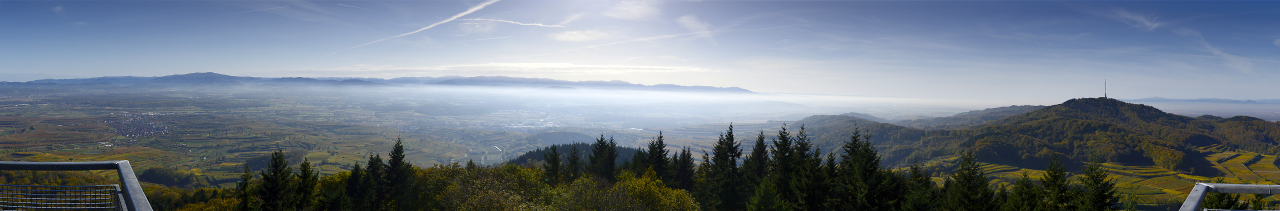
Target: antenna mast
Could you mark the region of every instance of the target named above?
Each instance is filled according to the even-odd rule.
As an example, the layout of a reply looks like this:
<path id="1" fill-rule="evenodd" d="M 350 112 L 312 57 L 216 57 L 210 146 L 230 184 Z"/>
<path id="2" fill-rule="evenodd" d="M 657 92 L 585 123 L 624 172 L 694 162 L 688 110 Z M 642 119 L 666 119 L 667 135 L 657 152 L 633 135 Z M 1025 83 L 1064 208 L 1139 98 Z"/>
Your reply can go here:
<path id="1" fill-rule="evenodd" d="M 1105 78 L 1104 81 L 1104 98 L 1107 98 L 1107 83 Z"/>

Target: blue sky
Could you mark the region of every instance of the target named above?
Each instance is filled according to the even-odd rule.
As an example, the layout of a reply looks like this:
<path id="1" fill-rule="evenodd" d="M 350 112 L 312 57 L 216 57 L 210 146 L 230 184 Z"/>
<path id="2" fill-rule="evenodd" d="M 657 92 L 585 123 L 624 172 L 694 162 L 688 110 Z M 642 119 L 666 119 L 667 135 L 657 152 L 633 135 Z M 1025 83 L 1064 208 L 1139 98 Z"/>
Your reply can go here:
<path id="1" fill-rule="evenodd" d="M 832 1 L 471 0 L 467 1 L 0 1 L 0 81 L 109 76 L 158 76 L 196 72 L 214 72 L 242 76 L 273 77 L 318 77 L 507 76 L 581 80 L 622 80 L 635 83 L 741 87 L 760 92 L 930 99 L 1007 100 L 1032 103 L 1052 103 L 1071 98 L 1100 96 L 1105 78 L 1112 98 L 1196 98 L 1275 99 L 1280 97 L 1280 3 L 1267 2 L 1029 1 L 930 1 L 926 2 Z"/>

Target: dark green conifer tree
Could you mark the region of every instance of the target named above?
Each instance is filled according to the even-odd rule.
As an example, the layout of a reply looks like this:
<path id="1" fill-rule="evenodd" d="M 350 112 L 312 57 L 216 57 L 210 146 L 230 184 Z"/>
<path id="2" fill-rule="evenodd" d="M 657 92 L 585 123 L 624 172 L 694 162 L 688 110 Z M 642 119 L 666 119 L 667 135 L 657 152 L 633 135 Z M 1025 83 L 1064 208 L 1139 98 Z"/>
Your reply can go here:
<path id="1" fill-rule="evenodd" d="M 696 166 L 693 161 L 690 149 L 686 146 L 674 159 L 672 171 L 674 175 L 671 187 L 686 190 L 692 190 L 694 186 L 694 175 Z"/>
<path id="2" fill-rule="evenodd" d="M 795 137 L 796 148 L 794 155 L 798 156 L 795 160 L 799 162 L 799 170 L 793 174 L 792 180 L 796 187 L 800 189 L 797 191 L 802 207 L 807 210 L 828 210 L 824 206 L 829 195 L 830 185 L 821 183 L 826 181 L 826 176 L 823 172 L 822 165 L 822 155 L 821 150 L 814 147 L 803 124 Z"/>
<path id="3" fill-rule="evenodd" d="M 668 158 L 669 150 L 667 150 L 664 141 L 663 133 L 660 131 L 658 136 L 648 143 L 645 155 L 647 156 L 645 163 L 649 165 L 655 171 L 655 175 L 659 178 L 665 181 L 669 181 L 670 175 L 669 167 L 670 159 Z"/>
<path id="4" fill-rule="evenodd" d="M 369 186 L 363 188 L 369 189 L 368 193 L 372 199 L 369 203 L 370 208 L 373 210 L 386 210 L 390 198 L 388 182 L 386 180 L 388 173 L 388 169 L 386 164 L 380 155 L 375 154 L 370 156 L 365 168 L 366 174 L 366 180 L 368 180 Z"/>
<path id="5" fill-rule="evenodd" d="M 408 208 L 412 201 L 408 198 L 413 176 L 415 169 L 409 161 L 405 159 L 405 153 L 403 144 L 401 138 L 398 137 L 392 149 L 388 154 L 388 160 L 386 166 L 386 172 L 381 184 L 386 195 L 383 203 L 390 203 L 387 208 L 393 209 Z"/>
<path id="6" fill-rule="evenodd" d="M 1095 156 L 1092 162 L 1085 165 L 1083 175 L 1080 179 L 1082 188 L 1084 193 L 1078 197 L 1079 210 L 1084 211 L 1105 211 L 1118 209 L 1118 198 L 1115 180 L 1106 179 L 1109 175 L 1108 171 L 1101 166 L 1103 160 Z"/>
<path id="7" fill-rule="evenodd" d="M 265 211 L 275 211 L 292 210 L 293 201 L 297 200 L 293 188 L 296 186 L 293 179 L 294 177 L 292 170 L 285 158 L 284 154 L 280 149 L 271 154 L 271 159 L 267 168 L 260 173 L 262 180 L 261 188 L 259 188 L 256 196 L 263 201 L 261 208 Z"/>
<path id="8" fill-rule="evenodd" d="M 245 163 L 244 172 L 241 176 L 241 181 L 237 183 L 236 193 L 239 200 L 237 210 L 242 211 L 254 211 L 259 210 L 258 207 L 259 207 L 255 202 L 256 197 L 254 197 L 255 191 L 250 186 L 254 176 L 253 175 L 247 164 Z"/>
<path id="9" fill-rule="evenodd" d="M 372 184 L 367 171 L 358 163 L 353 165 L 350 175 L 346 182 L 345 188 L 347 196 L 344 200 L 351 202 L 349 205 L 343 206 L 338 206 L 347 210 L 370 210 L 373 199 L 372 195 Z"/>
<path id="10" fill-rule="evenodd" d="M 561 178 L 561 159 L 556 146 L 553 145 L 548 148 L 549 151 L 544 155 L 545 164 L 544 165 L 545 177 L 545 181 L 550 185 L 554 187 L 560 182 Z"/>
<path id="11" fill-rule="evenodd" d="M 1007 193 L 1007 195 L 999 210 L 1008 211 L 1017 211 L 1036 210 L 1045 207 L 1043 199 L 1044 199 L 1044 195 L 1042 187 L 1030 179 L 1027 171 L 1023 171 L 1021 177 L 1012 184 Z"/>
<path id="12" fill-rule="evenodd" d="M 466 163 L 465 169 L 470 170 L 475 170 L 477 169 L 477 165 L 475 164 L 473 160 L 468 160 L 467 165 Z"/>
<path id="13" fill-rule="evenodd" d="M 643 149 L 641 149 L 636 151 L 630 159 L 625 161 L 623 165 L 618 169 L 623 169 L 630 170 L 632 173 L 643 174 L 650 165 L 647 162 L 647 152 Z"/>
<path id="14" fill-rule="evenodd" d="M 745 158 L 741 168 L 743 173 L 744 185 L 745 189 L 744 192 L 748 194 L 754 195 L 756 189 L 768 174 L 768 165 L 769 161 L 768 154 L 768 146 L 764 144 L 766 138 L 762 129 L 759 133 L 757 137 L 751 153 Z"/>
<path id="15" fill-rule="evenodd" d="M 602 134 L 592 146 L 592 155 L 589 156 L 589 165 L 586 170 L 592 175 L 611 182 L 615 182 L 615 161 L 618 155 L 616 149 L 616 143 L 611 136 L 607 141 Z"/>
<path id="16" fill-rule="evenodd" d="M 800 210 L 804 209 L 803 205 L 804 193 L 802 190 L 803 187 L 796 184 L 796 176 L 801 170 L 802 164 L 798 158 L 803 156 L 798 155 L 795 144 L 784 123 L 773 142 L 774 146 L 771 153 L 772 157 L 770 164 L 770 173 L 767 181 L 771 187 L 771 191 L 776 191 L 776 197 L 772 202 L 772 208 L 767 209 L 782 210 Z"/>
<path id="17" fill-rule="evenodd" d="M 710 201 L 715 202 L 714 207 L 715 210 L 740 210 L 745 209 L 746 197 L 743 193 L 741 174 L 737 166 L 737 160 L 741 155 L 742 151 L 739 143 L 737 143 L 733 133 L 733 128 L 731 124 L 728 130 L 720 135 L 718 140 L 713 147 L 712 153 L 709 157 L 704 150 L 703 160 L 708 161 L 702 165 L 708 165 L 706 174 L 704 179 L 707 193 L 702 195 L 709 197 L 714 197 L 714 199 L 704 199 L 704 201 Z"/>
<path id="18" fill-rule="evenodd" d="M 318 172 L 312 168 L 311 163 L 305 157 L 303 161 L 300 165 L 299 171 L 296 175 L 295 181 L 296 187 L 294 188 L 295 192 L 296 200 L 292 201 L 294 210 L 305 210 L 314 206 L 314 202 L 316 201 L 316 189 L 319 184 L 319 179 Z"/>
<path id="19" fill-rule="evenodd" d="M 908 168 L 908 172 L 903 176 L 906 176 L 905 188 L 906 190 L 901 206 L 901 210 L 906 211 L 923 211 L 936 210 L 937 204 L 938 190 L 935 184 L 929 176 L 917 162 Z"/>
<path id="20" fill-rule="evenodd" d="M 961 152 L 961 158 L 954 173 L 950 177 L 946 178 L 944 186 L 944 203 L 943 210 L 954 211 L 985 211 L 999 208 L 993 204 L 994 200 L 994 193 L 989 186 L 989 182 L 985 174 L 974 156 L 972 151 Z"/>
<path id="21" fill-rule="evenodd" d="M 1046 167 L 1046 171 L 1041 178 L 1041 185 L 1045 198 L 1042 210 L 1048 210 L 1052 211 L 1061 210 L 1074 210 L 1073 199 L 1075 189 L 1071 185 L 1069 173 L 1067 172 L 1060 155 L 1054 154 Z"/>
<path id="22" fill-rule="evenodd" d="M 572 148 L 567 158 L 567 163 L 565 171 L 567 175 L 566 182 L 571 183 L 579 178 L 582 174 L 584 166 L 582 160 L 580 151 L 577 147 L 570 145 Z"/>
<path id="23" fill-rule="evenodd" d="M 855 129 L 854 133 L 842 147 L 843 152 L 838 174 L 842 175 L 835 183 L 834 204 L 844 204 L 856 210 L 886 210 L 892 207 L 901 206 L 890 203 L 898 201 L 886 190 L 895 187 L 885 187 L 881 185 L 890 185 L 889 180 L 892 174 L 881 169 L 880 164 L 881 159 L 866 135 Z"/>

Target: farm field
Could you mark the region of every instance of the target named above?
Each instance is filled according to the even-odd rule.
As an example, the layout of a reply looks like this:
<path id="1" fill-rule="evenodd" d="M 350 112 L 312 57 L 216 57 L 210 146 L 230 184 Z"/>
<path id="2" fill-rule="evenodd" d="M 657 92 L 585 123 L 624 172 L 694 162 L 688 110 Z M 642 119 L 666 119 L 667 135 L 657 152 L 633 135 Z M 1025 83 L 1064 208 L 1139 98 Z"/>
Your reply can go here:
<path id="1" fill-rule="evenodd" d="M 1280 182 L 1280 170 L 1275 163 L 1277 156 L 1252 153 L 1222 152 L 1207 155 L 1204 159 L 1211 161 L 1216 169 L 1222 169 L 1221 176 L 1209 177 L 1185 174 L 1167 170 L 1154 166 L 1129 166 L 1110 163 L 1103 163 L 1103 167 L 1110 171 L 1112 179 L 1116 181 L 1119 192 L 1136 196 L 1144 203 L 1151 204 L 1179 204 L 1186 196 L 1194 185 L 1199 182 L 1214 183 L 1220 181 L 1224 183 L 1249 184 L 1261 184 L 1272 185 Z M 984 164 L 982 168 L 992 180 L 992 186 L 1001 186 L 1010 185 L 1025 173 L 1031 178 L 1037 179 L 1043 175 L 1043 170 L 1028 169 L 998 164 Z M 1280 197 L 1271 196 L 1268 200 L 1280 200 Z M 1079 178 L 1078 174 L 1069 174 L 1074 179 Z M 941 181 L 942 177 L 936 177 L 935 181 Z"/>
<path id="2" fill-rule="evenodd" d="M 416 165 L 425 167 L 438 164 L 471 160 L 483 165 L 496 164 L 547 144 L 527 138 L 536 133 L 562 131 L 615 138 L 622 146 L 637 146 L 655 136 L 657 132 L 639 130 L 627 131 L 565 127 L 519 128 L 505 127 L 529 119 L 557 119 L 536 112 L 505 111 L 482 114 L 443 102 L 401 102 L 374 97 L 345 98 L 310 93 L 234 92 L 151 92 L 136 94 L 96 94 L 0 99 L 0 160 L 64 161 L 111 160 L 128 159 L 139 170 L 154 167 L 169 167 L 205 176 L 225 186 L 236 180 L 247 162 L 256 170 L 260 166 L 252 164 L 255 159 L 261 160 L 272 151 L 298 151 L 291 162 L 311 161 L 323 174 L 337 173 L 365 160 L 372 155 L 388 151 L 396 139 L 401 139 L 406 146 L 407 158 Z M 697 145 L 672 144 L 673 150 L 681 146 L 691 146 L 699 150 Z"/>

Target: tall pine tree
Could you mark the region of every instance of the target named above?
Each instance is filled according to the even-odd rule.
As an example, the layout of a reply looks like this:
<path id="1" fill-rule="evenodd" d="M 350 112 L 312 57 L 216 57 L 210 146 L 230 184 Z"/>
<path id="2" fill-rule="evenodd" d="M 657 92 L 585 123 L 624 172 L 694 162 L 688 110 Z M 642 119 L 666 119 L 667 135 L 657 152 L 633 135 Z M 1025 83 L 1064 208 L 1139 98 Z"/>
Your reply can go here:
<path id="1" fill-rule="evenodd" d="M 615 182 L 615 161 L 618 155 L 616 149 L 616 143 L 612 137 L 606 140 L 602 134 L 591 147 L 593 147 L 592 155 L 589 156 L 589 165 L 586 170 L 592 175 L 611 182 Z"/>
<path id="2" fill-rule="evenodd" d="M 1041 178 L 1041 184 L 1044 191 L 1045 201 L 1041 210 L 1074 210 L 1072 197 L 1076 194 L 1073 194 L 1074 190 L 1069 181 L 1069 175 L 1063 163 L 1063 159 L 1057 154 L 1054 154 L 1046 168 L 1045 172 Z"/>
<path id="3" fill-rule="evenodd" d="M 412 201 L 408 198 L 410 189 L 408 184 L 412 184 L 412 180 L 415 169 L 410 162 L 405 159 L 405 153 L 403 144 L 401 138 L 398 137 L 392 149 L 388 154 L 388 159 L 385 177 L 381 185 L 386 193 L 385 201 L 396 207 L 387 207 L 394 209 L 408 209 Z"/>
<path id="4" fill-rule="evenodd" d="M 806 131 L 806 128 L 802 125 L 796 136 L 795 142 L 796 146 L 794 155 L 798 156 L 795 160 L 799 162 L 800 166 L 799 171 L 795 172 L 792 178 L 793 182 L 799 189 L 797 192 L 803 208 L 807 210 L 826 210 L 827 198 L 829 193 L 830 185 L 823 184 L 826 180 L 826 176 L 822 168 L 822 154 L 820 149 L 815 148 Z"/>
<path id="5" fill-rule="evenodd" d="M 654 170 L 656 175 L 661 179 L 668 182 L 671 177 L 669 168 L 670 159 L 668 158 L 669 150 L 667 150 L 664 141 L 663 133 L 660 131 L 657 137 L 656 137 L 648 143 L 646 152 L 647 160 L 645 163 Z"/>
<path id="6" fill-rule="evenodd" d="M 562 172 L 561 167 L 561 160 L 559 152 L 558 154 L 557 146 L 553 145 L 548 148 L 548 152 L 544 155 L 545 165 L 544 163 L 545 178 L 546 182 L 553 187 L 557 185 L 560 181 Z"/>
<path id="7" fill-rule="evenodd" d="M 584 166 L 582 162 L 581 152 L 577 147 L 573 145 L 568 145 L 572 147 L 572 148 L 567 158 L 567 163 L 565 173 L 567 177 L 565 181 L 571 183 L 579 178 L 582 174 Z"/>
<path id="8" fill-rule="evenodd" d="M 993 205 L 994 193 L 990 187 L 985 172 L 981 169 L 979 164 L 974 156 L 972 151 L 961 152 L 961 158 L 953 174 L 945 179 L 944 191 L 945 191 L 943 199 L 945 203 L 943 210 L 956 211 L 981 211 L 992 210 L 998 207 Z"/>
<path id="9" fill-rule="evenodd" d="M 756 138 L 756 141 L 750 154 L 745 158 L 741 168 L 743 173 L 744 187 L 746 188 L 743 192 L 754 195 L 756 189 L 768 174 L 768 165 L 769 161 L 768 152 L 768 147 L 765 143 L 765 136 L 763 130 L 761 130 Z"/>
<path id="10" fill-rule="evenodd" d="M 1044 199 L 1043 189 L 1036 183 L 1030 179 L 1027 171 L 1023 171 L 1021 177 L 1012 184 L 1008 191 L 1004 203 L 1001 205 L 1000 210 L 1005 211 L 1013 211 L 1036 210 L 1045 207 L 1043 199 Z"/>
<path id="11" fill-rule="evenodd" d="M 880 165 L 881 159 L 868 137 L 859 130 L 855 129 L 851 137 L 842 147 L 841 161 L 838 170 L 840 176 L 835 182 L 834 194 L 835 198 L 834 204 L 842 204 L 857 210 L 887 210 L 901 205 L 895 204 L 900 196 L 892 192 L 896 190 L 901 190 L 896 187 L 886 187 L 893 185 L 892 180 L 893 174 L 881 169 Z"/>
<path id="12" fill-rule="evenodd" d="M 267 168 L 260 173 L 262 180 L 261 188 L 258 189 L 257 197 L 263 201 L 261 208 L 265 211 L 275 211 L 292 210 L 293 206 L 290 206 L 296 198 L 293 191 L 294 184 L 292 168 L 288 164 L 282 151 L 278 150 L 271 154 L 271 158 Z"/>
<path id="13" fill-rule="evenodd" d="M 919 211 L 938 210 L 934 207 L 937 207 L 936 199 L 938 195 L 938 190 L 935 184 L 929 176 L 917 162 L 909 167 L 907 173 L 904 175 L 906 178 L 905 186 L 906 190 L 902 199 L 901 210 L 906 211 Z"/>
<path id="14" fill-rule="evenodd" d="M 296 187 L 294 188 L 295 192 L 296 200 L 292 201 L 294 210 L 304 210 L 313 206 L 316 199 L 316 190 L 319 184 L 319 180 L 318 171 L 312 168 L 311 163 L 305 158 L 299 167 L 299 171 L 296 175 L 295 181 Z"/>
<path id="15" fill-rule="evenodd" d="M 361 164 L 357 163 L 352 166 L 351 174 L 348 178 L 345 185 L 346 195 L 345 200 L 338 200 L 335 202 L 347 201 L 351 204 L 343 205 L 334 206 L 344 208 L 344 210 L 370 210 L 370 203 L 373 199 L 371 196 L 371 187 L 370 180 L 367 173 Z"/>
<path id="16" fill-rule="evenodd" d="M 239 200 L 239 204 L 237 206 L 237 210 L 242 211 L 254 211 L 259 210 L 256 201 L 255 194 L 255 190 L 251 189 L 251 182 L 254 177 L 252 172 L 249 168 L 247 162 L 244 167 L 244 172 L 241 176 L 241 181 L 237 183 L 236 193 Z"/>
<path id="17" fill-rule="evenodd" d="M 1079 196 L 1079 210 L 1084 211 L 1104 211 L 1117 209 L 1118 199 L 1115 180 L 1106 179 L 1109 175 L 1108 171 L 1101 166 L 1103 160 L 1095 156 L 1093 162 L 1089 163 L 1084 166 L 1084 175 L 1080 178 L 1082 191 L 1085 193 Z"/>
<path id="18" fill-rule="evenodd" d="M 687 147 L 675 156 L 672 167 L 673 167 L 672 173 L 674 174 L 671 186 L 674 188 L 689 190 L 693 189 L 694 185 L 694 175 L 696 166 L 693 161 L 691 150 Z"/>
<path id="19" fill-rule="evenodd" d="M 776 192 L 776 197 L 772 202 L 772 209 L 779 210 L 799 210 L 803 209 L 802 204 L 803 192 L 795 185 L 793 180 L 799 169 L 795 147 L 791 136 L 784 123 L 773 141 L 772 156 L 768 181 L 771 191 Z"/>
<path id="20" fill-rule="evenodd" d="M 368 193 L 372 199 L 369 203 L 370 208 L 374 210 L 386 210 L 390 197 L 388 182 L 386 180 L 388 172 L 388 169 L 386 164 L 380 155 L 375 154 L 371 156 L 366 164 L 365 170 L 369 186 L 364 188 L 370 189 Z"/>
<path id="21" fill-rule="evenodd" d="M 721 134 L 714 146 L 709 158 L 704 150 L 703 160 L 708 161 L 702 165 L 708 165 L 704 180 L 706 183 L 708 193 L 704 196 L 715 198 L 704 200 L 714 202 L 714 206 L 715 210 L 741 210 L 745 208 L 745 196 L 743 193 L 741 174 L 737 166 L 737 160 L 742 154 L 740 144 L 736 142 L 733 132 L 733 127 L 731 124 L 726 132 Z"/>

